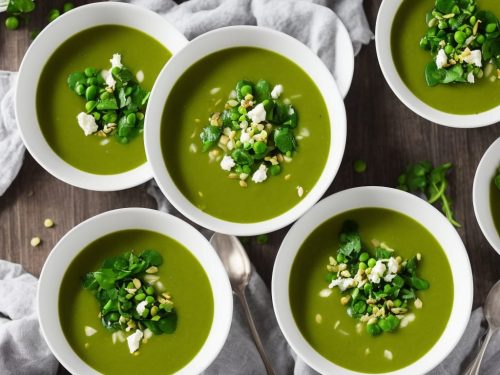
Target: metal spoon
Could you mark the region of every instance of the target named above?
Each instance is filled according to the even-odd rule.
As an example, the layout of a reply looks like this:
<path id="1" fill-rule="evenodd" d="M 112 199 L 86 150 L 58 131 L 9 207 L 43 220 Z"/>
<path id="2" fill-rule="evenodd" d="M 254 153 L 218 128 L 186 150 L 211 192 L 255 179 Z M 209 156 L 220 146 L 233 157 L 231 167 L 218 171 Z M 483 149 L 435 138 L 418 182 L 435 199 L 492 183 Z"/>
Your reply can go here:
<path id="1" fill-rule="evenodd" d="M 275 375 L 272 365 L 266 353 L 255 326 L 245 295 L 245 290 L 249 282 L 252 270 L 250 262 L 245 250 L 238 239 L 234 236 L 215 233 L 212 237 L 210 241 L 220 257 L 229 276 L 230 282 L 233 290 L 239 299 L 243 307 L 250 330 L 257 349 L 262 359 L 268 375 Z"/>
<path id="2" fill-rule="evenodd" d="M 485 317 L 488 323 L 488 330 L 478 354 L 465 373 L 465 375 L 478 375 L 483 357 L 489 342 L 492 337 L 500 328 L 500 281 L 497 281 L 488 294 L 484 307 Z"/>

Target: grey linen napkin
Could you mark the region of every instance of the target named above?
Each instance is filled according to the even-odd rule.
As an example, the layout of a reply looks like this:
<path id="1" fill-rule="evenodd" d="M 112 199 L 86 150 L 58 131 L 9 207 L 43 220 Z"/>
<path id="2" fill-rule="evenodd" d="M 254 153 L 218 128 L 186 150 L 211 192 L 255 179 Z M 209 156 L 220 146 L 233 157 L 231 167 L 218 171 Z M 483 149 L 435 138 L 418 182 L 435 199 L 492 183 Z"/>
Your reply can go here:
<path id="1" fill-rule="evenodd" d="M 305 364 L 293 351 L 286 342 L 280 330 L 273 311 L 271 297 L 266 286 L 258 274 L 253 272 L 247 292 L 248 301 L 259 333 L 277 374 L 312 375 L 317 373 Z M 238 300 L 234 298 L 234 308 L 232 324 L 227 341 L 218 357 L 214 362 L 203 374 L 207 375 L 228 374 L 265 374 L 265 369 L 251 337 L 243 310 Z M 480 342 L 486 331 L 486 324 L 482 308 L 478 308 L 472 314 L 466 330 L 460 342 L 448 357 L 427 375 L 457 375 L 462 374 L 477 352 Z M 500 371 L 500 331 L 491 340 L 484 357 L 480 375 L 498 375 Z M 187 219 L 172 206 L 160 191 L 155 181 L 151 181 L 147 191 L 156 200 L 159 210 L 180 217 L 201 231 L 205 237 L 209 238 L 214 233 L 203 228 Z"/>
<path id="2" fill-rule="evenodd" d="M 36 297 L 37 279 L 24 271 L 20 265 L 0 260 L 0 374 L 4 375 L 19 374 L 33 375 L 52 374 L 56 372 L 58 363 L 50 351 L 41 335 L 36 310 Z"/>

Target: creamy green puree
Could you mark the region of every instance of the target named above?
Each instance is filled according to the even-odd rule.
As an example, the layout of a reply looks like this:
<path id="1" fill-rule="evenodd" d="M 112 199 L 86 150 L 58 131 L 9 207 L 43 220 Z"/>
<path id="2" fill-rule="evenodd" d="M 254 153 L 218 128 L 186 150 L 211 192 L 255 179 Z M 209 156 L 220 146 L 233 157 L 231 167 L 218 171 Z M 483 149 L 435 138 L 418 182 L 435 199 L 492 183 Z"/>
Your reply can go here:
<path id="1" fill-rule="evenodd" d="M 424 73 L 427 63 L 432 60 L 431 54 L 419 47 L 420 40 L 425 34 L 428 29 L 426 22 L 426 14 L 433 9 L 436 0 L 404 0 L 396 14 L 392 27 L 391 40 L 392 55 L 399 75 L 409 89 L 421 100 L 430 106 L 442 111 L 455 114 L 477 114 L 494 108 L 500 104 L 500 80 L 491 83 L 488 79 L 477 79 L 475 84 L 463 83 L 441 84 L 430 88 L 426 82 Z M 477 5 L 480 9 L 492 11 L 496 16 L 500 16 L 500 2 L 496 0 L 478 0 Z"/>
<path id="2" fill-rule="evenodd" d="M 426 353 L 436 342 L 444 331 L 450 315 L 453 302 L 453 281 L 449 262 L 439 243 L 425 228 L 412 219 L 398 212 L 377 208 L 364 208 L 345 212 L 328 220 L 319 226 L 303 243 L 293 263 L 289 283 L 291 308 L 295 320 L 303 336 L 318 353 L 338 365 L 353 371 L 368 373 L 377 373 L 395 371 L 413 363 Z M 374 239 L 385 243 L 404 259 L 408 259 L 420 252 L 422 260 L 418 264 L 418 275 L 429 282 L 430 288 L 416 293 L 423 303 L 422 309 L 411 308 L 411 312 L 415 314 L 415 320 L 393 332 L 385 333 L 379 336 L 371 336 L 365 329 L 359 330 L 355 327 L 359 322 L 346 314 L 346 307 L 340 303 L 341 294 L 337 288 L 333 288 L 331 296 L 321 297 L 318 293 L 329 286 L 325 278 L 327 272 L 325 268 L 330 256 L 334 256 L 339 246 L 338 235 L 346 219 L 358 222 L 361 239 Z M 373 251 L 371 243 L 362 243 Z M 388 351 L 393 355 L 391 360 L 388 354 L 383 351 Z"/>
<path id="3" fill-rule="evenodd" d="M 158 74 L 165 63 L 172 54 L 156 40 L 140 31 L 119 25 L 106 25 L 87 29 L 69 38 L 50 57 L 42 71 L 37 89 L 37 117 L 43 134 L 52 149 L 65 161 L 78 169 L 95 174 L 116 174 L 130 170 L 146 162 L 142 133 L 138 135 L 127 144 L 120 144 L 116 137 L 85 136 L 77 121 L 77 115 L 85 109 L 85 99 L 76 95 L 69 89 L 66 81 L 70 73 L 81 71 L 89 66 L 99 69 L 110 69 L 110 58 L 116 53 L 122 54 L 122 61 L 134 74 L 142 70 L 145 79 L 140 85 L 145 89 L 150 91 Z"/>
<path id="4" fill-rule="evenodd" d="M 128 230 L 112 233 L 98 239 L 83 249 L 73 261 L 64 275 L 59 295 L 59 315 L 63 331 L 69 343 L 78 356 L 90 366 L 105 374 L 145 373 L 158 374 L 170 374 L 184 367 L 198 352 L 208 336 L 213 320 L 213 295 L 207 275 L 200 264 L 190 252 L 175 240 L 155 232 L 140 230 Z M 99 317 L 99 304 L 93 294 L 82 288 L 81 278 L 87 272 L 99 269 L 103 261 L 111 256 L 120 255 L 127 251 L 134 250 L 138 253 L 145 249 L 154 249 L 163 256 L 163 264 L 159 267 L 158 276 L 168 292 L 172 295 L 178 317 L 177 328 L 173 334 L 154 335 L 145 343 L 141 343 L 138 356 L 131 354 L 126 342 L 112 341 L 112 333 L 104 328 Z M 85 326 L 94 328 L 98 332 L 91 336 L 85 334 Z"/>
<path id="5" fill-rule="evenodd" d="M 233 222 L 255 222 L 273 218 L 292 208 L 313 188 L 325 165 L 330 144 L 330 121 L 322 95 L 308 75 L 299 67 L 281 55 L 262 49 L 243 47 L 224 50 L 208 56 L 191 66 L 180 78 L 174 86 L 167 100 L 163 114 L 161 136 L 163 154 L 167 168 L 175 183 L 188 200 L 210 215 Z M 256 82 L 263 78 L 274 85 L 280 84 L 285 88 L 279 99 L 289 98 L 298 114 L 299 120 L 295 133 L 299 135 L 307 128 L 307 135 L 300 139 L 292 162 L 284 164 L 280 174 L 259 183 L 248 183 L 248 187 L 241 187 L 234 179 L 228 178 L 228 172 L 222 169 L 218 161 L 210 162 L 207 152 L 203 152 L 199 134 L 208 124 L 211 113 L 220 111 L 237 82 L 242 79 Z"/>
<path id="6" fill-rule="evenodd" d="M 490 203 L 493 220 L 495 226 L 500 237 L 500 191 L 496 186 L 493 180 L 492 179 L 490 190 Z"/>

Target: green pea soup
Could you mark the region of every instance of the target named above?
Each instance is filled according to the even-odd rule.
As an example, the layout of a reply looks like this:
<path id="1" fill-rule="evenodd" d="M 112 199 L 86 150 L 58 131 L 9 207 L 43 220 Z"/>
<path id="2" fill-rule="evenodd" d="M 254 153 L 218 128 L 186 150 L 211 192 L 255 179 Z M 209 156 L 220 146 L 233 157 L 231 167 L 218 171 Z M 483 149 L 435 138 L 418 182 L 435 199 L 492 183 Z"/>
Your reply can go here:
<path id="1" fill-rule="evenodd" d="M 431 54 L 419 47 L 420 40 L 425 34 L 428 28 L 426 21 L 426 14 L 433 9 L 436 0 L 404 0 L 399 7 L 393 22 L 391 34 L 391 47 L 394 63 L 401 78 L 410 91 L 422 101 L 435 109 L 454 114 L 476 114 L 490 110 L 500 105 L 500 80 L 491 83 L 488 79 L 478 79 L 475 84 L 464 83 L 442 84 L 432 87 L 427 86 L 425 78 L 425 67 L 432 59 Z M 477 5 L 482 9 L 492 11 L 496 16 L 500 16 L 500 2 L 496 0 L 478 0 Z"/>
<path id="2" fill-rule="evenodd" d="M 158 233 L 144 230 L 125 230 L 112 233 L 96 240 L 83 249 L 75 258 L 65 272 L 59 294 L 59 316 L 65 337 L 76 354 L 91 367 L 104 374 L 144 373 L 146 368 L 148 373 L 159 374 L 170 374 L 179 370 L 192 360 L 202 347 L 207 338 L 212 325 L 214 309 L 213 294 L 208 277 L 199 262 L 188 250 L 175 240 Z M 140 346 L 138 355 L 130 354 L 126 341 L 113 343 L 112 334 L 103 327 L 99 316 L 99 303 L 91 292 L 82 288 L 81 279 L 85 273 L 99 269 L 105 259 L 132 250 L 138 253 L 146 249 L 154 249 L 161 253 L 163 261 L 157 274 L 174 301 L 178 317 L 177 330 L 173 333 L 154 336 Z M 85 336 L 85 326 L 95 328 L 98 332 L 91 336 Z"/>
<path id="3" fill-rule="evenodd" d="M 188 200 L 208 214 L 228 221 L 244 223 L 263 221 L 280 215 L 299 203 L 313 187 L 320 176 L 326 163 L 330 145 L 330 120 L 323 97 L 310 77 L 297 65 L 283 56 L 267 50 L 249 47 L 239 47 L 219 51 L 204 58 L 192 65 L 177 81 L 167 99 L 162 118 L 161 132 L 162 152 L 168 170 L 176 185 Z M 228 178 L 228 173 L 221 168 L 218 162 L 210 162 L 207 153 L 201 151 L 202 145 L 198 135 L 207 124 L 211 113 L 221 111 L 230 93 L 241 78 L 256 82 L 261 79 L 267 80 L 271 85 L 282 84 L 285 89 L 280 99 L 289 98 L 299 116 L 297 134 L 303 128 L 309 129 L 310 136 L 298 141 L 298 148 L 290 163 L 283 163 L 280 176 L 271 176 L 262 183 L 249 182 L 247 188 L 242 188 L 236 180 Z M 304 195 L 300 198 L 297 192 L 298 185 L 304 189 Z"/>
<path id="4" fill-rule="evenodd" d="M 83 171 L 95 174 L 106 175 L 122 173 L 135 168 L 146 162 L 142 133 L 138 133 L 128 144 L 121 144 L 116 137 L 112 136 L 104 138 L 94 135 L 85 136 L 77 121 L 77 114 L 85 111 L 85 100 L 67 87 L 67 75 L 76 71 L 82 71 L 87 67 L 93 67 L 100 70 L 111 68 L 110 60 L 114 53 L 122 54 L 122 63 L 135 74 L 142 69 L 144 80 L 140 85 L 147 90 L 151 90 L 158 74 L 172 54 L 155 39 L 136 29 L 118 25 L 103 25 L 84 30 L 69 38 L 55 51 L 44 66 L 37 86 L 36 107 L 39 125 L 46 140 L 55 153 L 70 165 Z"/>
<path id="5" fill-rule="evenodd" d="M 443 332 L 450 316 L 454 298 L 452 273 L 447 257 L 437 240 L 421 225 L 412 219 L 395 211 L 378 208 L 363 208 L 346 212 L 327 220 L 311 233 L 301 246 L 293 262 L 289 282 L 289 296 L 293 317 L 302 335 L 317 352 L 330 361 L 350 370 L 362 373 L 378 373 L 394 371 L 414 363 L 421 357 L 436 343 Z M 418 266 L 418 275 L 430 282 L 430 289 L 416 292 L 423 303 L 422 309 L 411 308 L 411 312 L 415 314 L 415 320 L 391 333 L 384 333 L 379 336 L 372 336 L 366 332 L 366 324 L 360 333 L 356 328 L 358 321 L 348 316 L 346 307 L 340 303 L 341 293 L 335 287 L 329 297 L 320 297 L 319 292 L 328 287 L 326 266 L 329 262 L 329 256 L 336 256 L 336 252 L 339 247 L 338 235 L 345 220 L 352 220 L 358 223 L 361 237 L 366 242 L 375 239 L 386 244 L 395 250 L 395 254 L 406 260 L 420 253 L 422 258 Z M 385 349 L 393 353 L 393 358 L 389 359 L 384 356 Z M 373 255 L 373 247 L 368 243 L 363 243 Z M 320 324 L 316 318 L 317 314 L 321 315 Z"/>

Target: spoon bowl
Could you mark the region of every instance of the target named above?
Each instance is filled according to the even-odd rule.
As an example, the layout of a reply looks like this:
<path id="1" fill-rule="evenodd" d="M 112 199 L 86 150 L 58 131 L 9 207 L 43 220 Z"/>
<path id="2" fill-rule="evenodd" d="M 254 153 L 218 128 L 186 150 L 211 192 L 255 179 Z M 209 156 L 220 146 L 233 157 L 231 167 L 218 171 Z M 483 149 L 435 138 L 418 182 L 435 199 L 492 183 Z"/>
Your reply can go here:
<path id="1" fill-rule="evenodd" d="M 489 323 L 490 329 L 500 329 L 500 281 L 497 281 L 492 288 L 488 294 L 484 307 L 485 315 L 486 319 Z"/>

